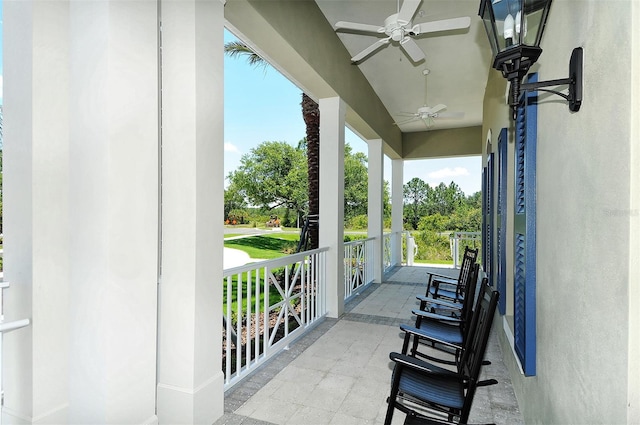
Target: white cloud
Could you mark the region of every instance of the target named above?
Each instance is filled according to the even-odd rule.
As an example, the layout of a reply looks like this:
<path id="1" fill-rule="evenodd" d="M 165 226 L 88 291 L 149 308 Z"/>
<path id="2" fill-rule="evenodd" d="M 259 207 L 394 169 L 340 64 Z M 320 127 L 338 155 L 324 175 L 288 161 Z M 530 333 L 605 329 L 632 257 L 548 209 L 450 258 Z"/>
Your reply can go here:
<path id="1" fill-rule="evenodd" d="M 240 152 L 238 148 L 233 144 L 230 142 L 225 142 L 224 145 L 224 151 L 227 152 L 234 152 L 238 153 Z"/>
<path id="2" fill-rule="evenodd" d="M 470 175 L 469 171 L 463 167 L 457 167 L 453 168 L 448 167 L 429 173 L 428 176 L 431 179 L 441 179 L 453 177 L 466 176 Z"/>

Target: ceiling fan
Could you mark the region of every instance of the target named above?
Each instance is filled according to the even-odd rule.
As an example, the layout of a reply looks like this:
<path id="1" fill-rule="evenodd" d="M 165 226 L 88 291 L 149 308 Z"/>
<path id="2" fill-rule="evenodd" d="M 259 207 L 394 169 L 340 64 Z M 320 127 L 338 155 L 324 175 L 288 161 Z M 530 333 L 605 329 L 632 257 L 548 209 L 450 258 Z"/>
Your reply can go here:
<path id="1" fill-rule="evenodd" d="M 424 105 L 418 108 L 416 112 L 413 113 L 403 112 L 397 115 L 408 117 L 408 119 L 394 123 L 397 125 L 405 124 L 413 121 L 422 120 L 428 128 L 434 127 L 436 119 L 443 119 L 447 118 L 460 119 L 464 117 L 464 112 L 440 112 L 445 110 L 447 106 L 443 104 L 438 104 L 432 107 L 427 106 L 427 85 L 426 76 L 431 72 L 427 69 L 423 70 L 423 75 L 425 75 L 425 101 Z"/>
<path id="2" fill-rule="evenodd" d="M 341 21 L 335 23 L 335 30 L 347 30 L 374 34 L 380 37 L 384 37 L 351 58 L 354 63 L 361 61 L 381 47 L 391 42 L 397 42 L 414 63 L 425 59 L 425 54 L 417 44 L 413 37 L 428 33 L 468 28 L 470 24 L 470 17 L 464 17 L 441 20 L 412 25 L 412 20 L 422 0 L 404 0 L 401 9 L 398 1 L 398 12 L 386 18 L 383 26 Z"/>

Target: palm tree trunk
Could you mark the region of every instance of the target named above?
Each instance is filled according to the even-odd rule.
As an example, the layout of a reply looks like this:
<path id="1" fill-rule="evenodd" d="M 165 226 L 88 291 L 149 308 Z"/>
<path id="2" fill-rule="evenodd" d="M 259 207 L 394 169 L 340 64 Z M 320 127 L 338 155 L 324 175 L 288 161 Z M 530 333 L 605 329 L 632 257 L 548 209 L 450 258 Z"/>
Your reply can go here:
<path id="1" fill-rule="evenodd" d="M 319 247 L 319 231 L 317 221 L 319 214 L 319 145 L 319 135 L 320 113 L 318 104 L 303 92 L 301 102 L 303 118 L 306 125 L 307 149 L 308 173 L 309 219 L 316 220 L 314 224 L 312 220 L 309 230 L 309 249 L 315 249 Z"/>

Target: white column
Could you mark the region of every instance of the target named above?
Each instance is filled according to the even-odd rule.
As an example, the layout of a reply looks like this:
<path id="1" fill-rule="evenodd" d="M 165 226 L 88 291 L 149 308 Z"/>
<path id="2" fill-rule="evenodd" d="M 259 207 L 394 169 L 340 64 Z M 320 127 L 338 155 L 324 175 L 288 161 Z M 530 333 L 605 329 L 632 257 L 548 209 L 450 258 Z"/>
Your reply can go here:
<path id="1" fill-rule="evenodd" d="M 6 319 L 32 318 L 32 326 L 3 335 L 4 423 L 156 423 L 155 408 L 158 222 L 158 149 L 157 10 L 155 1 L 123 2 L 48 2 L 5 2 L 5 124 L 5 219 L 4 224 L 5 278 L 13 283 L 5 300 Z"/>
<path id="2" fill-rule="evenodd" d="M 393 159 L 392 164 L 392 233 L 399 235 L 393 241 L 393 255 L 392 262 L 397 265 L 402 264 L 402 239 L 399 233 L 403 231 L 403 204 L 404 200 L 403 189 L 403 166 L 404 160 L 400 159 Z"/>
<path id="3" fill-rule="evenodd" d="M 162 30 L 162 263 L 159 304 L 158 384 L 158 416 L 160 423 L 185 424 L 210 424 L 223 414 L 222 336 L 223 178 L 223 47 L 224 7 L 220 1 L 181 0 L 161 2 Z"/>
<path id="4" fill-rule="evenodd" d="M 382 140 L 380 139 L 367 140 L 368 148 L 368 237 L 372 237 L 376 238 L 374 249 L 374 282 L 382 282 L 384 266 L 383 261 L 384 244 L 383 235 L 383 208 L 384 160 Z"/>
<path id="5" fill-rule="evenodd" d="M 339 98 L 320 99 L 319 105 L 321 118 L 320 123 L 320 194 L 319 243 L 320 247 L 329 247 L 326 266 L 327 278 L 327 305 L 329 317 L 339 317 L 344 311 L 344 178 L 344 149 L 345 103 Z"/>

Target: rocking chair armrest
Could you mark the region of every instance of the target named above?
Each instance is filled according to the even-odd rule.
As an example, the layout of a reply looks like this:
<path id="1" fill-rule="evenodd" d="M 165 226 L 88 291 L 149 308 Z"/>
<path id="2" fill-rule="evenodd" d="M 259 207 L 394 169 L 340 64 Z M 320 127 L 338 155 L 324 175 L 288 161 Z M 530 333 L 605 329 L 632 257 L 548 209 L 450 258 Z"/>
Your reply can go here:
<path id="1" fill-rule="evenodd" d="M 448 301 L 425 296 L 416 296 L 416 299 L 423 303 L 423 302 L 429 304 L 439 306 L 435 308 L 449 309 L 458 311 L 462 309 L 462 304 L 458 302 L 452 302 Z"/>
<path id="2" fill-rule="evenodd" d="M 456 317 L 441 315 L 420 310 L 412 310 L 413 314 L 422 318 L 423 319 L 431 320 L 444 321 L 449 322 L 453 324 L 458 324 L 462 322 L 462 319 Z"/>
<path id="3" fill-rule="evenodd" d="M 406 325 L 400 325 L 400 330 L 415 337 L 427 339 L 435 343 L 441 344 L 456 350 L 462 349 L 462 346 L 446 341 L 437 338 L 432 335 L 426 333 L 420 329 L 412 326 Z"/>
<path id="4" fill-rule="evenodd" d="M 458 286 L 458 282 L 456 281 L 451 282 L 447 282 L 439 280 L 433 280 L 432 285 L 436 290 L 441 289 L 445 290 L 454 291 L 456 290 Z"/>
<path id="5" fill-rule="evenodd" d="M 429 277 L 429 281 L 437 281 L 441 280 L 450 281 L 457 281 L 457 279 L 446 275 L 435 273 L 428 273 Z"/>
<path id="6" fill-rule="evenodd" d="M 460 382 L 464 382 L 466 381 L 465 377 L 455 372 L 435 366 L 414 357 L 395 352 L 391 352 L 389 355 L 390 360 L 391 360 L 398 364 L 412 369 L 416 371 L 434 376 L 445 378 L 453 379 Z"/>
<path id="7" fill-rule="evenodd" d="M 499 382 L 495 379 L 488 379 L 486 380 L 482 380 L 477 382 L 476 386 L 478 387 L 482 387 L 487 386 L 499 384 L 497 383 Z"/>

